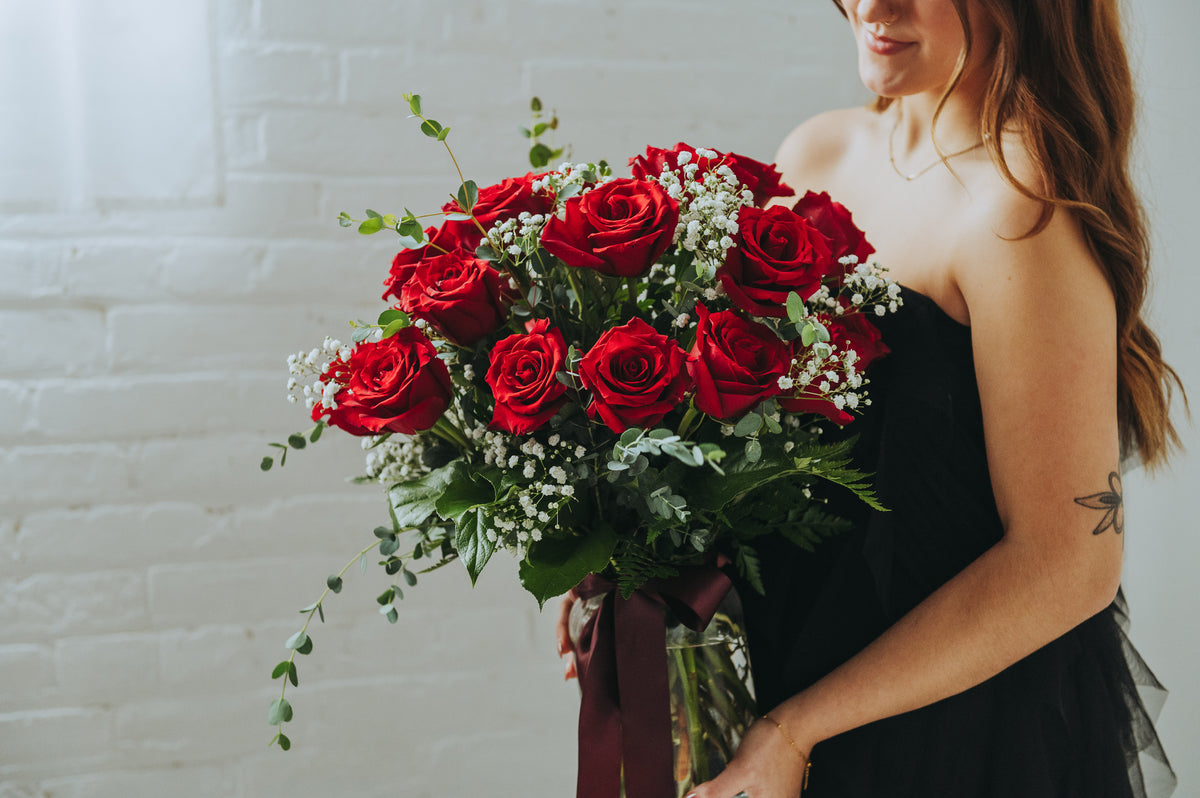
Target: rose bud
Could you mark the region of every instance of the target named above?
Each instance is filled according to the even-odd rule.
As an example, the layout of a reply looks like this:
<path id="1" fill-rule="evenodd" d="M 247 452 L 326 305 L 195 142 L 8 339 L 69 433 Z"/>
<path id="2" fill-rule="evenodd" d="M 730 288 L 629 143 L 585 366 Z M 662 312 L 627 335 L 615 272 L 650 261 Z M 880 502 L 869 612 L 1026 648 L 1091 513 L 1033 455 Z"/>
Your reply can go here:
<path id="1" fill-rule="evenodd" d="M 833 269 L 832 253 L 827 238 L 802 217 L 785 207 L 775 206 L 768 209 L 744 208 L 739 215 L 739 229 L 735 246 L 728 251 L 725 264 L 718 270 L 718 276 L 732 302 L 751 315 L 781 317 L 786 315 L 785 301 L 789 292 L 795 291 L 806 301 L 821 285 L 822 281 Z"/>
<path id="2" fill-rule="evenodd" d="M 566 200 L 563 218 L 551 217 L 542 232 L 541 242 L 545 249 L 571 267 L 594 269 L 604 274 L 621 277 L 635 277 L 643 275 L 671 244 L 679 218 L 678 204 L 655 182 L 619 178 L 597 187 L 585 194 Z"/>
<path id="3" fill-rule="evenodd" d="M 507 320 L 508 308 L 515 296 L 508 283 L 489 263 L 460 250 L 422 260 L 402 288 L 399 307 L 407 313 L 430 322 L 451 342 L 461 346 L 471 346 L 497 329 Z"/>
<path id="4" fill-rule="evenodd" d="M 718 420 L 728 420 L 744 415 L 765 399 L 781 392 L 777 381 L 790 370 L 791 348 L 763 324 L 747 319 L 730 310 L 710 313 L 703 303 L 697 303 L 698 323 L 695 342 L 688 356 L 688 370 L 696 386 L 695 407 Z"/>
<path id="5" fill-rule="evenodd" d="M 566 387 L 555 376 L 565 366 L 568 349 L 560 330 L 549 328 L 549 320 L 541 319 L 529 325 L 528 333 L 511 335 L 496 343 L 490 355 L 490 365 L 485 380 L 491 388 L 495 401 L 495 408 L 490 428 L 524 436 L 544 424 L 567 402 Z"/>
<path id="6" fill-rule="evenodd" d="M 587 410 L 592 417 L 598 415 L 609 428 L 619 434 L 632 427 L 649 428 L 665 417 L 679 402 L 690 385 L 685 368 L 686 355 L 676 342 L 659 333 L 641 319 L 635 318 L 625 324 L 606 331 L 580 362 L 580 379 L 594 396 Z"/>
<path id="7" fill-rule="evenodd" d="M 431 428 L 443 414 L 450 403 L 452 390 L 448 369 L 427 337 L 417 327 L 405 327 L 390 337 L 377 342 L 359 343 L 346 362 L 336 361 L 326 373 L 326 378 L 335 377 L 346 384 L 335 395 L 334 407 L 327 409 L 319 402 L 313 408 L 312 417 L 315 422 L 328 413 L 328 423 L 353 435 L 374 435 L 386 432 L 412 434 Z"/>

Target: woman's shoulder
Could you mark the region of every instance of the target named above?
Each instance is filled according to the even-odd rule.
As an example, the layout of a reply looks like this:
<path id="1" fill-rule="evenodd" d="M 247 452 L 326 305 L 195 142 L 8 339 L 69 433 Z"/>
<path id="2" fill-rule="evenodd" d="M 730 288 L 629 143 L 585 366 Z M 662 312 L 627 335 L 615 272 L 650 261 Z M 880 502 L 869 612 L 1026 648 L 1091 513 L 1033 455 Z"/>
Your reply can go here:
<path id="1" fill-rule="evenodd" d="M 785 180 L 794 185 L 801 183 L 808 187 L 822 186 L 856 148 L 862 145 L 877 129 L 879 115 L 864 106 L 825 112 L 810 118 L 795 128 L 785 137 L 776 154 L 775 161 Z"/>

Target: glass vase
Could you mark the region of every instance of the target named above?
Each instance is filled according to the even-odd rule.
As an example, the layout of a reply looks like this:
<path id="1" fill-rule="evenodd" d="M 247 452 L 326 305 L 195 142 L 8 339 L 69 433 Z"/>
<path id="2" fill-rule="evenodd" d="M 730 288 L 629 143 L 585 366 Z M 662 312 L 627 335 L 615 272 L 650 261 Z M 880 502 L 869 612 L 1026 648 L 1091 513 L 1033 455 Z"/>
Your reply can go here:
<path id="1" fill-rule="evenodd" d="M 680 622 L 668 608 L 665 613 L 666 629 L 664 644 L 666 649 L 676 792 L 676 798 L 681 798 L 698 785 L 717 776 L 734 755 L 745 731 L 756 720 L 755 700 L 740 599 L 732 588 L 723 600 L 709 625 L 698 633 Z M 585 624 L 600 607 L 604 595 L 575 602 L 569 620 L 571 642 L 576 643 Z"/>

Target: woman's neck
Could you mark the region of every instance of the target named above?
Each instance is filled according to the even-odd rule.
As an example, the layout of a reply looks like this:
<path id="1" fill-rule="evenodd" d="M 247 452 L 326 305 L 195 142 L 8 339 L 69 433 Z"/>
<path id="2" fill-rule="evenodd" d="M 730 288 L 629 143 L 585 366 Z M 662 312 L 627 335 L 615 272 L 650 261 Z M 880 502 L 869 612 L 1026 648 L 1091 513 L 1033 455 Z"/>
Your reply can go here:
<path id="1" fill-rule="evenodd" d="M 982 93 L 970 91 L 968 86 L 961 84 L 947 99 L 939 115 L 937 111 L 942 92 L 925 92 L 897 99 L 892 104 L 892 112 L 896 114 L 892 145 L 895 156 L 906 161 L 935 153 L 934 139 L 943 153 L 954 152 L 980 143 L 982 139 L 981 120 Z M 936 115 L 936 129 L 933 123 Z"/>

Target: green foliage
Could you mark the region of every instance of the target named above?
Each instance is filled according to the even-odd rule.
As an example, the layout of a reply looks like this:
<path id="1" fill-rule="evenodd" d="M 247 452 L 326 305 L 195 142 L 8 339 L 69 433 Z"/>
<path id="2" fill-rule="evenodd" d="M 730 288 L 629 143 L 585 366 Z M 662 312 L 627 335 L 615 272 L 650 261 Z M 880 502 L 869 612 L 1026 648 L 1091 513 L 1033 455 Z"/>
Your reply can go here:
<path id="1" fill-rule="evenodd" d="M 486 507 L 476 507 L 465 512 L 457 522 L 455 544 L 459 558 L 463 560 L 473 585 L 474 585 L 480 573 L 495 551 L 495 544 L 487 537 L 487 531 L 494 526 L 494 519 Z"/>
<path id="2" fill-rule="evenodd" d="M 417 479 L 399 483 L 389 489 L 388 494 L 392 514 L 397 528 L 408 528 L 422 526 L 437 510 L 437 503 L 457 475 L 462 473 L 464 465 L 461 460 L 456 460 Z"/>
<path id="3" fill-rule="evenodd" d="M 570 538 L 546 538 L 531 545 L 525 559 L 520 565 L 519 574 L 522 585 L 543 605 L 548 599 L 561 595 L 576 585 L 589 574 L 602 572 L 608 564 L 618 541 L 617 533 L 601 519 L 596 519 L 591 529 Z"/>
<path id="4" fill-rule="evenodd" d="M 613 569 L 616 573 L 618 589 L 622 597 L 627 599 L 641 586 L 652 579 L 661 578 L 668 578 L 678 575 L 678 569 L 667 563 L 661 555 L 657 553 L 649 546 L 645 546 L 627 538 L 621 542 L 613 556 Z"/>
<path id="5" fill-rule="evenodd" d="M 285 722 L 290 722 L 293 717 L 293 710 L 289 702 L 283 698 L 279 698 L 271 703 L 268 710 L 268 724 L 277 726 Z"/>

